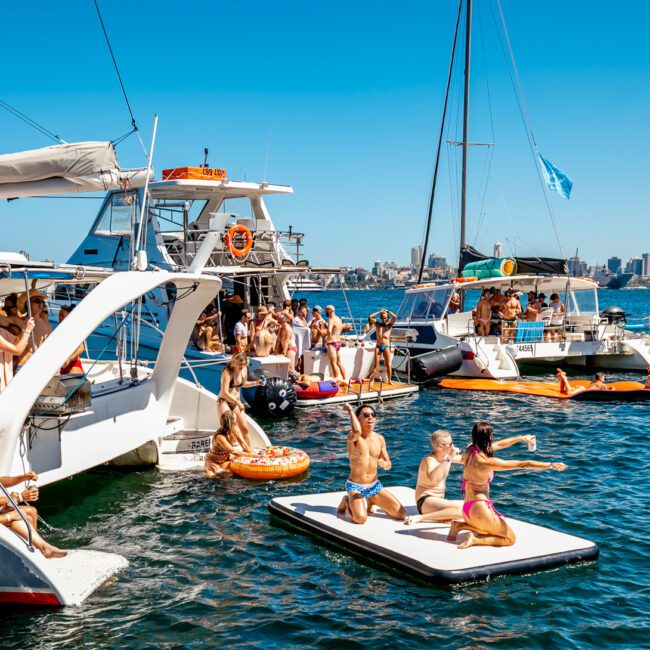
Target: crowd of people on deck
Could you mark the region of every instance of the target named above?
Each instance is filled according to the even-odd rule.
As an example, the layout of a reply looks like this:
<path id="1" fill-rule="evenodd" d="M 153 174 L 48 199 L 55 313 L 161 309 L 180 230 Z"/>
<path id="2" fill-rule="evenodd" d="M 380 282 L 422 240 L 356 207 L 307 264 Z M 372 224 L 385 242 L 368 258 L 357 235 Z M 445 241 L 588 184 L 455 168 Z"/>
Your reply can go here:
<path id="1" fill-rule="evenodd" d="M 537 293 L 531 290 L 527 294 L 527 302 L 522 306 L 523 293 L 511 287 L 503 294 L 500 288 L 492 287 L 483 290 L 475 308 L 472 312 L 477 335 L 482 336 L 496 335 L 501 337 L 503 342 L 509 342 L 515 339 L 516 330 L 518 322 L 545 322 L 543 335 L 546 342 L 563 340 L 563 326 L 565 315 L 565 307 L 558 293 L 552 293 L 547 302 L 547 296 L 543 292 Z"/>
<path id="2" fill-rule="evenodd" d="M 259 306 L 255 312 L 247 307 L 240 296 L 222 293 L 216 304 L 213 300 L 202 313 L 196 323 L 191 338 L 196 348 L 210 352 L 220 352 L 241 353 L 248 356 L 264 357 L 274 354 L 286 357 L 289 361 L 289 374 L 297 378 L 303 370 L 303 350 L 318 350 L 327 354 L 332 379 L 344 381 L 348 379 L 341 357 L 342 335 L 352 329 L 352 325 L 343 321 L 337 314 L 334 305 L 328 305 L 323 309 L 319 304 L 309 308 L 306 298 L 285 300 L 279 309 L 273 302 Z M 370 376 L 371 382 L 382 357 L 386 366 L 388 379 L 392 376 L 390 349 L 390 334 L 396 318 L 395 314 L 384 308 L 368 317 L 366 332 L 373 328 L 376 332 L 377 351 L 374 369 Z"/>

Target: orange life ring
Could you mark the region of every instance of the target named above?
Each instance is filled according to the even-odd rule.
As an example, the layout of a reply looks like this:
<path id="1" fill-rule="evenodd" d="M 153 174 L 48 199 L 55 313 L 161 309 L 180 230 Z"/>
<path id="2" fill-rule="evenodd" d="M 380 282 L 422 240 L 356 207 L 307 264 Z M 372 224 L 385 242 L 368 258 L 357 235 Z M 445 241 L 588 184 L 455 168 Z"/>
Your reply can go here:
<path id="1" fill-rule="evenodd" d="M 240 258 L 247 256 L 252 249 L 253 241 L 253 236 L 251 232 L 247 227 L 240 224 L 236 224 L 229 229 L 225 237 L 225 243 L 228 250 L 233 256 Z M 245 242 L 243 248 L 236 247 L 233 240 L 238 233 L 244 236 Z"/>
<path id="2" fill-rule="evenodd" d="M 453 283 L 458 283 L 473 282 L 479 279 L 475 276 L 471 276 L 469 277 L 462 277 L 454 278 L 450 281 Z"/>
<path id="3" fill-rule="evenodd" d="M 261 480 L 270 480 L 287 478 L 299 475 L 306 471 L 311 463 L 309 457 L 304 451 L 289 447 L 272 446 L 258 450 L 258 456 L 251 457 L 239 456 L 231 460 L 230 467 L 232 473 L 244 478 L 249 478 Z"/>

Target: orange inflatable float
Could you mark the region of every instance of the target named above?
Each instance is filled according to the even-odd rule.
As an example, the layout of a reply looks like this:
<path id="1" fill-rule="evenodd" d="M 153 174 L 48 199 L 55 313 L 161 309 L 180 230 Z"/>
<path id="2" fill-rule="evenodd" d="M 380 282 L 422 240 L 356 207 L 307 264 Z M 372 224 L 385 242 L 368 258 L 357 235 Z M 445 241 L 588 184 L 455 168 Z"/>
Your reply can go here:
<path id="1" fill-rule="evenodd" d="M 258 450 L 257 456 L 251 457 L 237 457 L 231 461 L 229 468 L 232 473 L 244 478 L 249 478 L 261 480 L 271 480 L 289 478 L 301 474 L 307 470 L 310 464 L 309 456 L 303 451 L 296 448 L 277 446 L 271 446 Z"/>
<path id="2" fill-rule="evenodd" d="M 440 381 L 439 385 L 444 388 L 467 390 L 516 393 L 526 395 L 532 395 L 562 399 L 569 399 L 581 401 L 629 401 L 650 400 L 650 390 L 645 390 L 643 383 L 628 381 L 614 382 L 607 384 L 610 390 L 586 390 L 570 395 L 561 392 L 559 382 L 524 381 L 504 381 L 484 379 L 452 379 L 448 378 Z M 591 382 L 587 380 L 570 380 L 572 388 L 582 387 L 588 388 Z"/>

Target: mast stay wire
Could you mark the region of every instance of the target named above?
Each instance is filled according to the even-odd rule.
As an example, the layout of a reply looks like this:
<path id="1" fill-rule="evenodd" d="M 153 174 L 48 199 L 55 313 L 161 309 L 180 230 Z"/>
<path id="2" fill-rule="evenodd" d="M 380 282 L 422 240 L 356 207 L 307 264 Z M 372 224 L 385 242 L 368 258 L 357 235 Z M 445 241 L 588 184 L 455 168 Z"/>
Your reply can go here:
<path id="1" fill-rule="evenodd" d="M 140 136 L 139 131 L 123 81 L 119 69 L 102 16 L 97 0 L 93 0 L 100 23 L 107 45 L 118 80 L 121 89 L 124 97 L 127 108 L 131 118 L 132 130 L 113 141 L 113 145 L 115 146 L 124 140 L 133 133 L 135 133 L 139 141 L 145 155 L 148 159 L 149 154 Z"/>
<path id="2" fill-rule="evenodd" d="M 66 144 L 66 141 L 56 134 L 41 125 L 5 101 L 0 98 L 0 106 L 19 119 L 38 131 L 42 134 L 60 144 Z"/>
<path id="3" fill-rule="evenodd" d="M 463 0 L 460 0 L 453 41 L 444 101 L 443 110 L 437 146 L 436 159 L 429 202 L 426 232 L 423 244 L 422 258 L 420 262 L 420 266 L 418 276 L 418 284 L 422 281 L 423 274 L 426 258 L 435 196 L 442 144 L 444 134 L 450 88 L 455 57 L 455 53 Z"/>
<path id="4" fill-rule="evenodd" d="M 506 65 L 524 127 L 540 185 L 562 259 L 568 260 L 560 236 L 555 215 L 551 205 L 541 172 L 538 160 L 540 153 L 534 134 L 530 117 L 525 100 L 522 86 L 511 43 L 500 0 L 496 0 L 500 18 L 507 46 L 508 52 L 507 54 L 497 27 L 496 31 L 506 64 L 509 58 L 512 69 Z M 490 3 L 491 14 L 496 26 L 496 19 Z M 513 71 L 515 76 L 513 80 Z"/>

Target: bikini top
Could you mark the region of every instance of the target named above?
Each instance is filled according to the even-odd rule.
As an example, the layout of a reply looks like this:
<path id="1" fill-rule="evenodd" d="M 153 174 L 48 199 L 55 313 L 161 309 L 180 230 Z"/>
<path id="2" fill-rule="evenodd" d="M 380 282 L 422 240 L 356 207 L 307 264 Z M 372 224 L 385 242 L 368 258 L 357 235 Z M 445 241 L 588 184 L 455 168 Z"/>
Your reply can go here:
<path id="1" fill-rule="evenodd" d="M 243 385 L 243 379 L 239 384 L 235 384 L 234 373 L 231 371 L 229 371 L 231 376 L 229 385 L 231 389 L 234 388 L 241 388 Z"/>
<path id="2" fill-rule="evenodd" d="M 473 488 L 481 490 L 489 489 L 489 484 L 493 481 L 494 475 L 494 471 L 490 470 L 486 483 L 474 483 L 469 481 L 464 478 L 462 479 L 461 490 L 464 494 L 467 484 Z M 470 447 L 471 455 L 466 464 L 469 465 L 472 458 L 476 456 L 480 453 L 475 446 Z"/>

